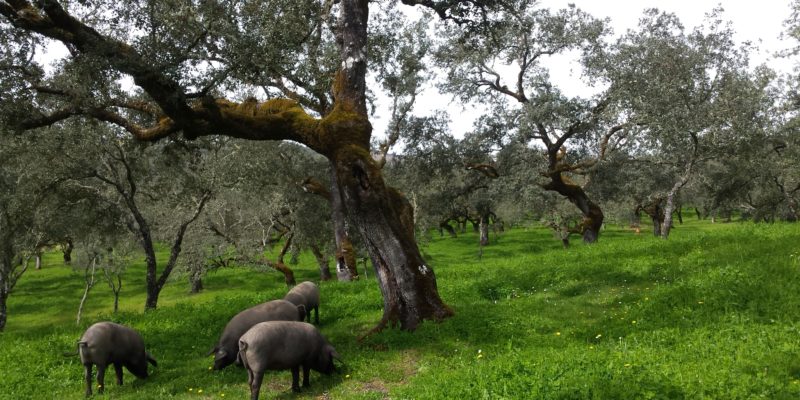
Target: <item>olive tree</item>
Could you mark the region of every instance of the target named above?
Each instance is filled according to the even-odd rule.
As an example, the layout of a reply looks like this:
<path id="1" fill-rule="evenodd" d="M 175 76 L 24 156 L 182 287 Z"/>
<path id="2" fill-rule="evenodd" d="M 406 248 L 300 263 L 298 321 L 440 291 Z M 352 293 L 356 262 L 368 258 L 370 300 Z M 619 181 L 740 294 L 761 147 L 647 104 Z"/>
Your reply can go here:
<path id="1" fill-rule="evenodd" d="M 658 197 L 663 199 L 663 221 L 659 232 L 664 239 L 669 236 L 676 199 L 682 188 L 687 185 L 705 160 L 724 156 L 726 151 L 750 144 L 760 136 L 768 122 L 766 110 L 769 103 L 764 91 L 772 76 L 765 70 L 748 71 L 747 46 L 736 46 L 730 26 L 722 21 L 718 9 L 709 15 L 706 26 L 687 32 L 675 15 L 652 9 L 645 12 L 638 28 L 622 36 L 617 43 L 598 63 L 603 65 L 595 71 L 605 76 L 620 95 L 621 104 L 643 131 L 638 137 L 638 157 L 656 163 L 669 177 L 667 186 Z"/>
<path id="2" fill-rule="evenodd" d="M 447 80 L 441 87 L 465 101 L 474 100 L 503 116 L 508 134 L 517 136 L 526 143 L 541 145 L 547 150 L 543 155 L 547 161 L 545 168 L 539 171 L 543 178 L 539 183 L 544 189 L 558 193 L 576 206 L 583 216 L 578 229 L 587 243 L 596 242 L 604 217 L 601 208 L 585 191 L 579 175 L 594 167 L 613 148 L 628 126 L 628 121 L 613 108 L 615 93 L 613 86 L 604 89 L 601 82 L 589 81 L 600 94 L 591 98 L 571 97 L 564 94 L 553 84 L 543 63 L 548 57 L 573 51 L 579 53 L 585 65 L 603 46 L 607 30 L 605 22 L 594 18 L 573 6 L 555 12 L 538 7 L 535 0 L 490 2 L 492 6 L 484 9 L 483 18 L 474 24 L 448 22 L 441 30 L 442 39 L 437 55 L 437 64 L 447 71 Z M 575 151 L 587 142 L 592 144 L 593 152 Z"/>

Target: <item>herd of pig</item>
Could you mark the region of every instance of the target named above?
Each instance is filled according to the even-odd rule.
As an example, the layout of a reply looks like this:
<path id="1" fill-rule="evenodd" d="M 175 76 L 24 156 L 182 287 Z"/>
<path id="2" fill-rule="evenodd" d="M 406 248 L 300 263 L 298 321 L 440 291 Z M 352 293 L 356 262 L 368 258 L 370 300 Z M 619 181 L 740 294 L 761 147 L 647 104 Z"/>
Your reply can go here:
<path id="1" fill-rule="evenodd" d="M 217 343 L 207 355 L 215 354 L 214 369 L 218 370 L 235 363 L 243 366 L 248 371 L 248 381 L 251 391 L 251 400 L 257 400 L 265 371 L 292 369 L 292 390 L 299 391 L 299 369 L 303 368 L 303 387 L 309 386 L 309 373 L 310 369 L 327 374 L 335 372 L 334 359 L 341 361 L 336 351 L 311 322 L 311 315 L 313 310 L 315 323 L 319 324 L 319 305 L 320 295 L 318 286 L 311 282 L 304 282 L 291 289 L 283 299 L 269 301 L 242 311 L 234 316 L 225 327 Z M 126 367 L 131 373 L 140 378 L 148 377 L 147 362 L 157 366 L 156 360 L 144 349 L 144 342 L 140 334 L 131 328 L 111 322 L 99 322 L 89 327 L 78 342 L 78 353 L 85 369 L 86 395 L 92 395 L 92 366 L 97 365 L 98 392 L 103 393 L 105 369 L 110 365 L 114 366 L 118 385 L 122 384 L 122 366 Z"/>

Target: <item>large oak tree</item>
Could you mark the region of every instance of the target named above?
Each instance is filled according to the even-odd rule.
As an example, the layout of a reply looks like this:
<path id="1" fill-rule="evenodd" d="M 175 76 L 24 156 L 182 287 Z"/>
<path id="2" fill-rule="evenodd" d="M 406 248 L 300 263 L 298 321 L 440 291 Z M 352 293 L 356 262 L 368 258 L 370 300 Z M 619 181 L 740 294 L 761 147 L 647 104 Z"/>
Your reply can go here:
<path id="1" fill-rule="evenodd" d="M 412 331 L 423 319 L 442 320 L 453 312 L 439 297 L 434 271 L 422 257 L 411 232 L 401 219 L 409 205 L 399 192 L 385 185 L 381 170 L 369 153 L 372 128 L 368 118 L 366 88 L 369 1 L 363 0 L 344 0 L 340 2 L 294 1 L 240 1 L 236 2 L 138 1 L 119 3 L 98 2 L 64 3 L 52 0 L 30 1 L 9 0 L 0 2 L 0 15 L 4 16 L 3 30 L 15 34 L 5 40 L 40 40 L 43 36 L 63 43 L 71 54 L 60 66 L 83 66 L 89 79 L 112 82 L 121 77 L 130 77 L 141 91 L 132 96 L 110 84 L 74 97 L 61 83 L 31 78 L 22 97 L 39 113 L 19 113 L 15 124 L 24 129 L 53 125 L 67 118 L 81 115 L 121 126 L 139 140 L 158 140 L 178 133 L 189 140 L 214 134 L 253 140 L 290 140 L 301 143 L 328 158 L 331 168 L 331 192 L 340 197 L 347 213 L 359 231 L 374 266 L 384 300 L 384 314 L 377 330 L 391 323 Z M 293 77 L 316 59 L 304 57 L 317 35 L 332 35 L 338 46 L 338 70 L 330 75 L 331 104 L 320 108 L 324 113 L 309 112 L 299 97 L 286 96 L 260 101 L 253 98 L 237 101 L 236 93 L 253 95 L 268 77 L 277 86 L 294 87 Z M 23 70 L 27 67 L 24 58 L 14 65 Z"/>

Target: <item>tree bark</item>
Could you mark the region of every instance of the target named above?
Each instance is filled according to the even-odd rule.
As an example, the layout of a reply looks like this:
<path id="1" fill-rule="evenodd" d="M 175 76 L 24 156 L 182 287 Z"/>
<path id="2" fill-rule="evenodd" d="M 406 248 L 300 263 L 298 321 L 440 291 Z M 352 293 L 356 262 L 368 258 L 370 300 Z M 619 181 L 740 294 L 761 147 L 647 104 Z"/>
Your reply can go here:
<path id="1" fill-rule="evenodd" d="M 665 207 L 664 212 L 664 220 L 662 224 L 661 234 L 663 239 L 667 239 L 673 225 L 673 217 L 672 217 L 675 205 L 674 204 L 674 200 L 677 190 L 671 190 L 667 195 Z"/>
<path id="2" fill-rule="evenodd" d="M 6 325 L 7 319 L 7 304 L 8 292 L 2 287 L 5 282 L 0 282 L 0 332 L 3 332 Z"/>
<path id="3" fill-rule="evenodd" d="M 202 273 L 202 267 L 198 268 L 196 267 L 191 270 L 189 277 L 190 285 L 190 293 L 195 294 L 199 293 L 203 290 Z"/>
<path id="4" fill-rule="evenodd" d="M 336 183 L 335 172 L 335 166 L 331 165 L 331 195 L 332 220 L 334 227 L 334 237 L 336 245 L 336 250 L 335 255 L 337 279 L 340 281 L 352 281 L 359 279 L 354 248 L 348 232 L 346 221 L 346 214 L 339 187 Z"/>
<path id="5" fill-rule="evenodd" d="M 290 287 L 295 285 L 296 281 L 292 270 L 284 263 L 284 259 L 285 255 L 290 247 L 292 242 L 293 236 L 291 233 L 286 239 L 282 248 L 278 256 L 277 261 L 266 260 L 267 264 L 271 267 L 283 273 L 286 285 Z"/>
<path id="6" fill-rule="evenodd" d="M 637 206 L 634 210 L 631 215 L 631 219 L 630 226 L 637 234 L 640 232 L 641 220 L 641 209 L 639 205 L 637 205 Z"/>
<path id="7" fill-rule="evenodd" d="M 479 242 L 480 246 L 487 246 L 489 243 L 489 223 L 490 223 L 488 215 L 481 215 L 479 221 Z"/>
<path id="8" fill-rule="evenodd" d="M 332 279 L 330 268 L 328 263 L 328 259 L 322 252 L 320 248 L 315 243 L 310 246 L 312 252 L 316 259 L 319 267 L 320 273 L 320 281 L 327 281 Z"/>
<path id="9" fill-rule="evenodd" d="M 450 225 L 449 221 L 441 221 L 439 225 L 440 236 L 443 236 L 443 231 L 447 231 L 448 233 L 451 238 L 457 238 L 457 234 L 455 229 Z"/>
<path id="10" fill-rule="evenodd" d="M 28 268 L 28 260 L 20 261 L 18 263 L 13 260 L 13 249 L 9 242 L 9 237 L 0 238 L 0 242 L 5 247 L 0 250 L 0 332 L 3 331 L 7 321 L 7 301 L 16 284 Z M 0 231 L 0 235 L 4 233 Z"/>
<path id="11" fill-rule="evenodd" d="M 76 325 L 79 326 L 82 315 L 83 310 L 90 291 L 93 287 L 95 283 L 95 271 L 97 259 L 96 254 L 92 259 L 90 263 L 91 265 L 85 271 L 84 276 L 85 284 L 84 291 L 82 297 L 80 301 L 76 319 Z"/>
<path id="12" fill-rule="evenodd" d="M 118 311 L 119 305 L 119 299 L 121 291 L 122 285 L 122 279 L 120 275 L 116 275 L 117 282 L 115 285 L 111 279 L 113 278 L 109 278 L 109 284 L 113 293 L 114 297 L 114 305 L 113 312 L 115 315 Z"/>
<path id="13" fill-rule="evenodd" d="M 697 140 L 693 134 L 694 142 L 694 151 L 690 160 L 683 174 L 673 186 L 668 193 L 666 199 L 666 203 L 664 209 L 664 220 L 662 224 L 661 235 L 662 239 L 668 239 L 672 226 L 673 228 L 672 216 L 675 206 L 675 199 L 681 189 L 689 182 L 697 156 Z"/>
<path id="14" fill-rule="evenodd" d="M 42 255 L 41 251 L 38 251 L 38 249 L 35 255 L 35 269 L 37 270 L 41 270 L 42 266 Z"/>
<path id="15" fill-rule="evenodd" d="M 653 232 L 654 236 L 659 237 L 661 236 L 661 231 L 665 216 L 664 210 L 662 206 L 664 199 L 659 197 L 655 198 L 656 199 L 651 200 L 649 204 L 639 206 L 638 209 L 644 211 L 651 219 L 652 224 L 653 228 Z"/>
<path id="16" fill-rule="evenodd" d="M 72 260 L 71 255 L 74 248 L 74 244 L 71 238 L 67 238 L 63 244 L 62 245 L 63 260 L 65 264 L 69 265 L 70 264 Z"/>
<path id="17" fill-rule="evenodd" d="M 401 220 L 397 201 L 393 201 L 377 166 L 370 156 L 368 142 L 363 142 L 359 147 L 347 146 L 332 155 L 336 168 L 336 182 L 340 185 L 344 203 L 351 217 L 355 221 L 376 273 L 384 301 L 384 313 L 380 322 L 371 332 L 379 331 L 388 325 L 399 325 L 402 329 L 414 330 L 423 319 L 441 320 L 452 315 L 452 310 L 441 301 L 438 292 L 434 271 L 422 258 L 411 231 Z"/>
<path id="18" fill-rule="evenodd" d="M 555 191 L 565 197 L 579 209 L 583 215 L 583 219 L 578 228 L 582 233 L 584 243 L 593 243 L 597 241 L 599 234 L 605 216 L 599 206 L 589 199 L 584 190 L 579 186 L 571 182 L 560 173 L 550 173 L 551 181 L 543 185 L 543 189 Z"/>
<path id="19" fill-rule="evenodd" d="M 796 222 L 800 216 L 798 212 L 798 203 L 793 194 L 800 191 L 800 184 L 798 184 L 796 188 L 792 189 L 787 189 L 785 184 L 776 176 L 772 179 L 778 187 L 784 199 L 787 204 L 788 209 L 788 213 L 785 219 L 790 222 Z"/>
<path id="20" fill-rule="evenodd" d="M 275 262 L 271 261 L 267 261 L 267 263 L 271 268 L 275 269 L 280 272 L 284 275 L 285 284 L 289 287 L 296 285 L 296 281 L 292 270 L 282 262 L 275 261 Z"/>

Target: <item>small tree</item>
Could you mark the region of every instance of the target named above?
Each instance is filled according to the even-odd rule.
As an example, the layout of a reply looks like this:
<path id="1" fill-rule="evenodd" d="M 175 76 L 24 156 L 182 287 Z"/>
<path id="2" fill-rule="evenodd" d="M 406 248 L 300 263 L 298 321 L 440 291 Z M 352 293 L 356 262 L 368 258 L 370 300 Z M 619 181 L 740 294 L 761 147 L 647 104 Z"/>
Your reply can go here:
<path id="1" fill-rule="evenodd" d="M 78 307 L 76 321 L 76 325 L 80 325 L 80 323 L 84 307 L 90 291 L 94 286 L 96 282 L 96 275 L 97 265 L 102 257 L 101 250 L 94 248 L 87 248 L 84 255 L 79 256 L 79 259 L 74 268 L 81 273 L 84 283 L 84 290 Z"/>

